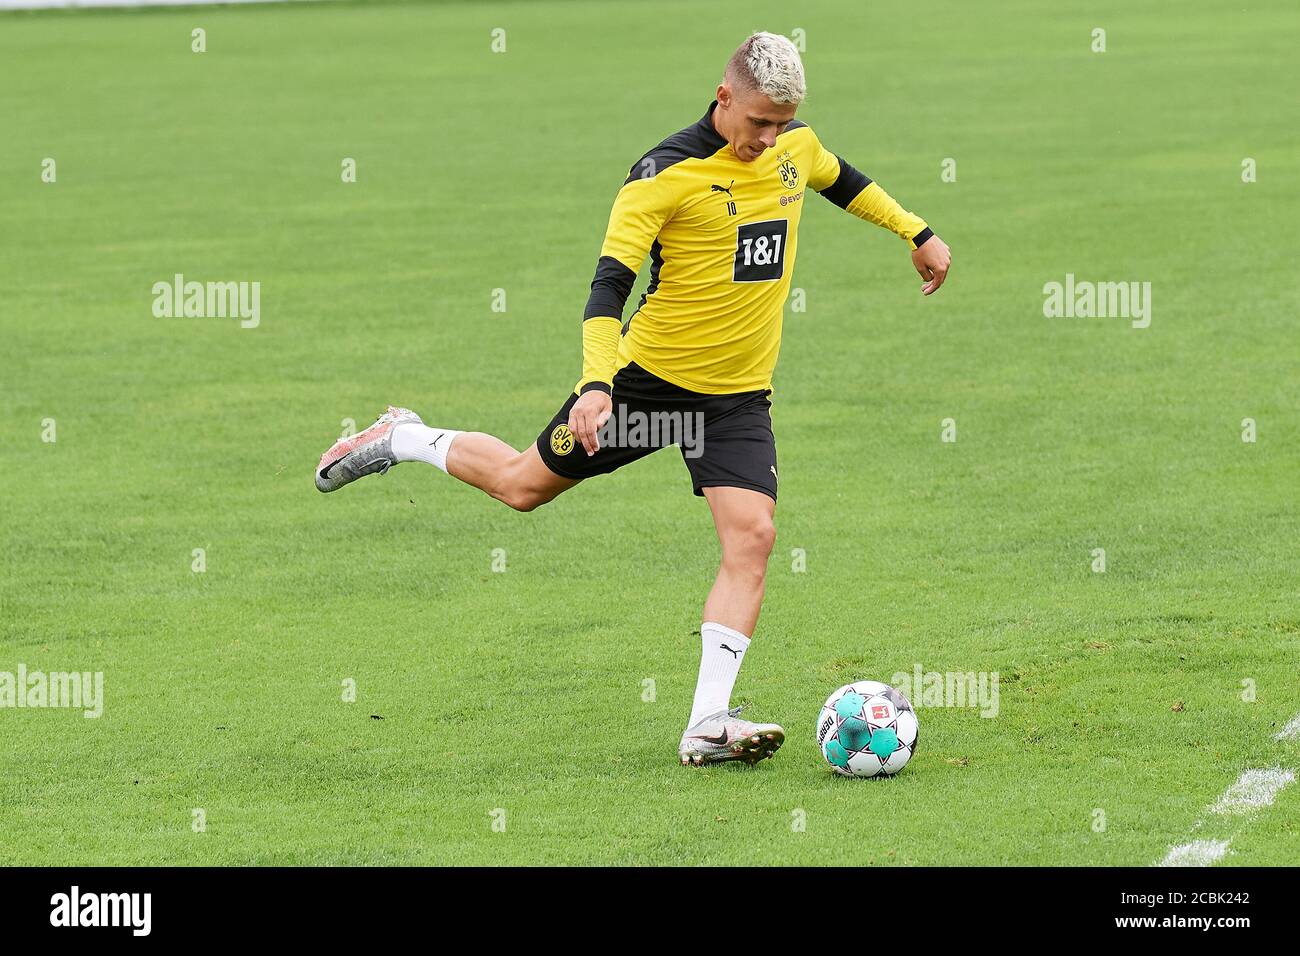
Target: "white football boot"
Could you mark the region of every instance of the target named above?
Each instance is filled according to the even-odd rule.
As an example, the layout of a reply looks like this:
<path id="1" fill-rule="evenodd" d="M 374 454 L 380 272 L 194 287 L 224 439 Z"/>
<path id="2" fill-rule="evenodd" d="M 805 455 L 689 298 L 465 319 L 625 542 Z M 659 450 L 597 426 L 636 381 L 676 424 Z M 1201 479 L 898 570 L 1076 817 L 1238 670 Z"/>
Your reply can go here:
<path id="1" fill-rule="evenodd" d="M 339 439 L 321 458 L 315 473 L 315 485 L 322 492 L 331 492 L 362 477 L 375 473 L 384 474 L 396 462 L 393 457 L 391 443 L 392 431 L 399 424 L 413 423 L 424 424 L 415 412 L 390 405 L 386 412 L 365 430 L 355 435 Z"/>
<path id="2" fill-rule="evenodd" d="M 736 760 L 741 760 L 752 766 L 762 759 L 771 757 L 783 744 L 785 736 L 783 728 L 776 724 L 756 724 L 739 718 L 742 707 L 724 710 L 704 718 L 685 731 L 679 745 L 679 758 L 683 766 L 699 766 Z"/>

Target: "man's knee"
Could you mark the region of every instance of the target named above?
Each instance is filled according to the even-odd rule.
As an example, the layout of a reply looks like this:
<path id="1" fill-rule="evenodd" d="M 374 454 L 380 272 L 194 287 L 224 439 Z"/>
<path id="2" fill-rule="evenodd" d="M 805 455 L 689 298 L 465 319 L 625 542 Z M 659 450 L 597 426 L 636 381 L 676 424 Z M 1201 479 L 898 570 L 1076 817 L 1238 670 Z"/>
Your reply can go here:
<path id="1" fill-rule="evenodd" d="M 518 475 L 506 471 L 500 478 L 491 492 L 493 496 L 514 510 L 521 512 L 531 512 L 551 499 L 545 496 L 535 488 L 520 480 Z"/>
<path id="2" fill-rule="evenodd" d="M 724 559 L 750 566 L 760 572 L 765 571 L 767 562 L 774 547 L 776 532 L 771 516 L 759 512 L 747 518 L 736 527 L 729 531 L 724 547 Z"/>
<path id="3" fill-rule="evenodd" d="M 524 513 L 530 512 L 551 500 L 551 496 L 544 495 L 534 489 L 528 489 L 510 488 L 500 499 L 514 510 Z"/>
<path id="4" fill-rule="evenodd" d="M 539 484 L 535 471 L 536 465 L 525 452 L 521 454 L 502 471 L 491 493 L 495 497 L 513 509 L 520 512 L 530 512 L 554 499 L 563 488 L 559 487 L 547 487 L 543 484 Z"/>

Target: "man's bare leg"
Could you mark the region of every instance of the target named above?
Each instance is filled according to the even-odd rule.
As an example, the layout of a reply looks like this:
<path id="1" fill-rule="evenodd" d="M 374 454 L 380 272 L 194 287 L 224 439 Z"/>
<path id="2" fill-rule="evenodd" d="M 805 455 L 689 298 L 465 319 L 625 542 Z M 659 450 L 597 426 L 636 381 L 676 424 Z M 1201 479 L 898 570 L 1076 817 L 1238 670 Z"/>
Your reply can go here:
<path id="1" fill-rule="evenodd" d="M 484 433 L 462 432 L 456 436 L 449 450 L 446 461 L 448 473 L 520 511 L 529 511 L 550 501 L 579 482 L 556 474 L 542 461 L 535 445 L 531 444 L 521 453 L 498 438 Z"/>
<path id="2" fill-rule="evenodd" d="M 698 766 L 735 759 L 753 763 L 770 756 L 784 743 L 784 731 L 779 725 L 750 723 L 729 710 L 730 694 L 761 606 L 767 561 L 774 542 L 774 500 L 760 492 L 736 488 L 705 488 L 723 553 L 720 569 L 706 604 L 702 628 L 702 655 L 691 719 L 678 747 L 681 763 Z M 490 435 L 426 426 L 413 411 L 392 407 L 376 423 L 357 435 L 340 438 L 322 457 L 314 479 L 319 490 L 327 493 L 368 475 L 385 473 L 396 463 L 422 461 L 444 471 L 520 511 L 530 511 L 579 483 L 550 471 L 533 444 L 521 452 Z"/>
<path id="3" fill-rule="evenodd" d="M 702 489 L 712 512 L 722 552 L 719 571 L 704 607 L 703 621 L 719 623 L 746 636 L 752 635 L 758 618 L 764 593 L 767 564 L 775 541 L 774 513 L 775 501 L 765 493 L 741 488 L 718 487 Z"/>
<path id="4" fill-rule="evenodd" d="M 328 493 L 368 475 L 385 473 L 396 463 L 422 461 L 482 490 L 518 511 L 530 511 L 580 482 L 551 472 L 531 443 L 522 453 L 491 435 L 426 426 L 417 414 L 404 408 L 391 407 L 374 424 L 358 434 L 342 437 L 322 456 L 314 478 L 318 489 Z"/>
<path id="5" fill-rule="evenodd" d="M 691 715 L 679 751 L 683 764 L 701 764 L 738 758 L 751 763 L 769 756 L 784 742 L 784 731 L 776 724 L 751 724 L 728 713 L 733 686 L 756 624 L 764 592 L 766 568 L 775 538 L 773 519 L 775 503 L 768 495 L 748 489 L 721 487 L 703 489 L 712 512 L 722 551 L 719 571 L 705 604 L 701 629 L 702 655 Z"/>

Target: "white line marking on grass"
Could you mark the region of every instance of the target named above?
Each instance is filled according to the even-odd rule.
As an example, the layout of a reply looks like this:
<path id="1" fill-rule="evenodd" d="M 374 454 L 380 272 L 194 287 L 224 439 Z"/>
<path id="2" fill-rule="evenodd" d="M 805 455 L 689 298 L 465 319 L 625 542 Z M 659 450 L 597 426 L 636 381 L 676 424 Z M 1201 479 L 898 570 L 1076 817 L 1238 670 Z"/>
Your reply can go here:
<path id="1" fill-rule="evenodd" d="M 1281 741 L 1300 737 L 1300 714 L 1298 714 L 1290 720 L 1279 733 L 1275 735 L 1273 739 Z"/>
<path id="2" fill-rule="evenodd" d="M 1239 778 L 1210 809 L 1211 814 L 1238 814 L 1251 812 L 1271 805 L 1279 792 L 1296 778 L 1293 771 L 1276 768 L 1246 770 Z"/>
<path id="3" fill-rule="evenodd" d="M 1158 865 L 1162 867 L 1203 867 L 1213 865 L 1225 856 L 1229 845 L 1229 841 L 1198 840 L 1173 847 Z"/>
<path id="4" fill-rule="evenodd" d="M 1279 792 L 1296 779 L 1296 773 L 1289 769 L 1274 767 L 1265 769 L 1252 769 L 1244 771 L 1241 775 L 1208 810 L 1209 814 L 1221 816 L 1245 816 L 1272 805 Z M 1173 846 L 1156 866 L 1212 866 L 1227 854 L 1231 839 L 1222 840 L 1200 839 Z M 1279 741 L 1300 738 L 1300 714 L 1296 714 L 1273 739 Z M 1193 832 L 1206 822 L 1204 818 L 1194 823 Z"/>
<path id="5" fill-rule="evenodd" d="M 1274 768 L 1246 770 L 1207 811 L 1211 814 L 1222 816 L 1244 816 L 1272 805 L 1279 792 L 1297 779 L 1293 770 Z M 1180 866 L 1212 866 L 1227 854 L 1231 838 L 1223 840 L 1195 840 L 1172 847 L 1157 866 L 1167 867 Z M 1300 713 L 1272 738 L 1280 741 L 1300 737 Z M 1199 820 L 1193 830 L 1200 828 L 1204 820 Z"/>

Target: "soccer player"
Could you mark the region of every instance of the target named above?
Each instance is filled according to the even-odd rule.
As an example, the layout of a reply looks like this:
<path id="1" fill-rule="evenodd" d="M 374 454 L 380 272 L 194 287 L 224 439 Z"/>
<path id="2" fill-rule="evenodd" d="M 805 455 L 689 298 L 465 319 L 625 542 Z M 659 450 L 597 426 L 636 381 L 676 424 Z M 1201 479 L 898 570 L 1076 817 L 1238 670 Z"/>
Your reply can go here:
<path id="1" fill-rule="evenodd" d="M 531 511 L 588 478 L 611 472 L 669 444 L 679 444 L 696 493 L 708 500 L 721 548 L 720 569 L 703 608 L 702 653 L 693 705 L 678 751 L 681 764 L 697 766 L 735 759 L 753 764 L 781 747 L 785 733 L 778 724 L 748 722 L 730 707 L 731 692 L 757 623 L 774 532 L 778 476 L 769 397 L 796 253 L 800 215 L 809 189 L 861 219 L 886 227 L 906 242 L 926 296 L 941 287 L 950 267 L 950 250 L 922 219 L 908 212 L 867 176 L 824 147 L 812 129 L 793 117 L 806 92 L 803 68 L 797 48 L 783 36 L 757 32 L 736 49 L 704 117 L 654 147 L 635 163 L 615 199 L 582 322 L 583 369 L 575 388 L 534 443 L 522 452 L 487 434 L 428 426 L 413 411 L 393 406 L 363 433 L 337 441 L 321 458 L 314 481 L 324 493 L 402 462 L 425 461 L 520 511 Z M 626 324 L 621 316 L 645 256 L 652 260 L 648 288 Z"/>

